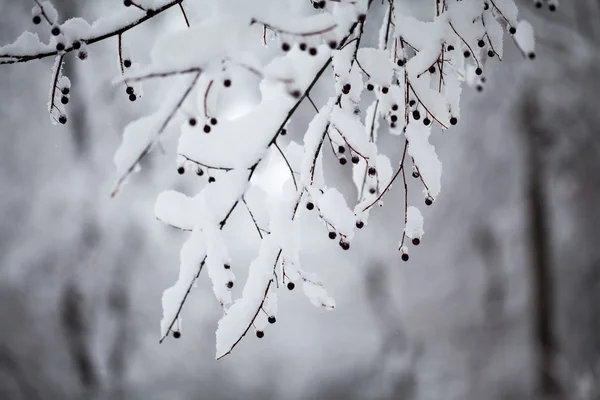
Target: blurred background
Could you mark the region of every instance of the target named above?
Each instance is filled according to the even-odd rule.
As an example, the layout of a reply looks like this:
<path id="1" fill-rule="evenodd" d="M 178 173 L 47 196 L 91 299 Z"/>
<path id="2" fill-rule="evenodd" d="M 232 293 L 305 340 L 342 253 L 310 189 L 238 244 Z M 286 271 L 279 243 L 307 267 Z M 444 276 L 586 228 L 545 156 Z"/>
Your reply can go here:
<path id="1" fill-rule="evenodd" d="M 112 158 L 126 123 L 156 108 L 168 81 L 145 86 L 146 96 L 133 103 L 110 81 L 119 74 L 116 39 L 92 45 L 87 63 L 68 56 L 64 73 L 73 81 L 68 125 L 52 126 L 46 111 L 52 59 L 0 67 L 0 135 L 0 399 L 15 399 L 401 399 L 405 400 L 600 399 L 600 3 L 596 0 L 565 1 L 554 14 L 522 0 L 520 16 L 533 24 L 538 39 L 536 60 L 526 60 L 508 38 L 504 61 L 488 63 L 484 91 L 465 90 L 460 125 L 447 132 L 435 132 L 432 137 L 443 166 L 442 193 L 433 206 L 425 208 L 418 182 L 410 182 L 410 201 L 424 212 L 426 233 L 420 246 L 412 248 L 410 262 L 402 262 L 396 249 L 404 226 L 400 184 L 386 197 L 386 207 L 372 212 L 368 228 L 359 232 L 348 253 L 340 250 L 314 218 L 304 218 L 302 268 L 318 273 L 338 305 L 333 313 L 314 308 L 299 290 L 280 293 L 278 322 L 259 340 L 250 333 L 228 358 L 215 362 L 215 328 L 221 313 L 206 275 L 202 276 L 183 313 L 183 336 L 158 345 L 162 293 L 178 276 L 180 246 L 187 237 L 155 220 L 153 208 L 157 194 L 168 188 L 195 194 L 206 180 L 177 174 L 174 155 L 179 121 L 172 125 L 162 153 L 158 150 L 145 160 L 143 168 L 115 199 L 109 197 L 115 177 Z M 259 237 L 241 211 L 225 229 L 239 283 L 256 251 Z M 147 63 L 153 36 L 182 24 L 178 10 L 169 11 L 124 35 L 135 61 Z M 0 43 L 12 42 L 24 29 L 47 35 L 47 27 L 31 25 L 31 1 L 0 0 Z M 115 12 L 119 0 L 53 0 L 62 20 L 79 15 L 89 21 Z M 356 195 L 348 170 L 326 153 L 326 179 L 340 188 L 352 204 Z M 286 139 L 299 141 L 313 111 L 303 103 Z M 373 42 L 381 23 L 382 5 L 376 2 L 367 22 L 367 41 Z M 401 154 L 400 139 L 382 135 L 379 147 L 395 161 Z M 326 78 L 312 98 L 321 105 L 332 85 Z M 191 18 L 200 14 L 200 3 L 184 1 Z M 406 0 L 419 12 L 422 2 Z"/>

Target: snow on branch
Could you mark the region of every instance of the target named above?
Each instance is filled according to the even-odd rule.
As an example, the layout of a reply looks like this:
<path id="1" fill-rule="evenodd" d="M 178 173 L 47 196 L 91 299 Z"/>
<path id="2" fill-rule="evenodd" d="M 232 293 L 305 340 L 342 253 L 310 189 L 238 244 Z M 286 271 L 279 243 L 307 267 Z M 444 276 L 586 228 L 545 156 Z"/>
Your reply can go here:
<path id="1" fill-rule="evenodd" d="M 424 218 L 417 206 L 407 204 L 409 187 L 422 190 L 425 206 L 431 206 L 441 193 L 442 164 L 429 137 L 439 130 L 446 130 L 460 122 L 460 97 L 465 84 L 482 91 L 488 64 L 503 57 L 503 39 L 507 32 L 527 59 L 535 59 L 534 29 L 525 21 L 520 21 L 514 0 L 438 0 L 428 21 L 419 20 L 398 0 L 383 1 L 383 20 L 376 21 L 373 0 L 301 2 L 292 6 L 278 0 L 215 0 L 203 10 L 186 10 L 185 0 L 124 0 L 121 12 L 90 24 L 78 18 L 59 23 L 59 16 L 50 2 L 33 1 L 32 22 L 48 25 L 49 43 L 42 43 L 37 35 L 26 32 L 11 44 L 0 47 L 0 64 L 22 63 L 55 56 L 48 107 L 53 122 L 67 123 L 66 107 L 72 82 L 61 73 L 67 52 L 75 52 L 81 61 L 87 58 L 90 44 L 115 37 L 120 73 L 113 84 L 123 85 L 131 102 L 142 96 L 142 82 L 153 78 L 172 81 L 171 90 L 162 97 L 157 111 L 128 124 L 114 159 L 117 175 L 113 197 L 172 127 L 181 130 L 174 166 L 179 174 L 193 173 L 206 181 L 192 197 L 168 189 L 158 197 L 154 211 L 158 220 L 189 235 L 181 250 L 179 275 L 174 285 L 163 292 L 160 343 L 168 337 L 181 338 L 182 308 L 206 265 L 215 297 L 224 311 L 216 332 L 216 359 L 229 355 L 250 331 L 262 339 L 268 326 L 276 322 L 278 290 L 293 290 L 299 282 L 309 302 L 330 311 L 336 304 L 317 275 L 301 268 L 299 218 L 317 218 L 324 237 L 338 242 L 341 250 L 350 251 L 355 229 L 364 229 L 376 204 L 380 208 L 396 183 L 401 189 L 405 227 L 398 227 L 400 260 L 409 261 L 409 245 L 420 245 L 424 232 Z M 181 12 L 181 28 L 157 36 L 147 66 L 134 62 L 128 49 L 124 33 L 175 6 Z M 258 255 L 248 266 L 233 265 L 222 232 L 240 203 L 260 240 Z M 323 152 L 331 151 L 341 165 L 349 164 L 358 195 L 352 204 L 324 177 Z M 301 137 L 284 147 L 277 141 L 288 133 L 288 125 L 301 103 L 307 99 L 316 113 Z M 398 160 L 390 160 L 377 145 L 379 136 L 386 133 L 401 138 L 402 153 Z M 334 82 L 328 101 L 318 106 L 309 95 L 322 75 L 330 72 Z M 234 270 L 250 269 L 240 298 L 233 299 L 231 290 L 236 284 Z M 377 47 L 364 47 L 363 32 L 379 29 Z M 264 178 L 277 167 L 284 177 L 265 191 Z M 364 96 L 370 98 L 370 107 L 360 109 Z M 275 43 L 275 49 L 267 54 L 262 48 Z M 407 171 L 415 183 L 407 181 Z"/>

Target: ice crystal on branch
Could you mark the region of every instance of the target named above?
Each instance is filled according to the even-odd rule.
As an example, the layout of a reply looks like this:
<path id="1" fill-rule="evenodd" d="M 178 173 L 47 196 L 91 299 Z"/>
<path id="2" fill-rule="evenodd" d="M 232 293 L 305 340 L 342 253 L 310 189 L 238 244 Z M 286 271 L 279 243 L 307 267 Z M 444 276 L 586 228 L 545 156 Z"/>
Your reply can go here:
<path id="1" fill-rule="evenodd" d="M 398 227 L 400 259 L 409 261 L 409 247 L 419 245 L 423 236 L 423 217 L 416 205 L 408 205 L 408 190 L 422 190 L 424 205 L 432 205 L 441 192 L 442 165 L 429 138 L 434 131 L 449 129 L 461 120 L 460 100 L 463 84 L 483 88 L 488 64 L 503 58 L 503 37 L 510 36 L 527 59 L 536 57 L 532 25 L 519 20 L 514 0 L 431 0 L 432 17 L 425 21 L 416 19 L 401 1 L 339 0 L 308 2 L 301 0 L 213 0 L 199 11 L 183 0 L 126 0 L 116 14 L 90 24 L 80 18 L 62 21 L 51 3 L 34 0 L 32 22 L 46 25 L 49 41 L 46 45 L 35 35 L 26 32 L 11 44 L 0 47 L 1 65 L 55 57 L 48 111 L 53 121 L 67 123 L 66 109 L 72 82 L 61 73 L 66 53 L 74 52 L 84 61 L 92 44 L 114 37 L 120 76 L 114 80 L 132 102 L 142 95 L 142 82 L 151 79 L 168 79 L 173 81 L 158 110 L 128 124 L 114 159 L 118 176 L 113 196 L 139 168 L 140 161 L 156 147 L 169 126 L 179 124 L 181 132 L 174 169 L 180 174 L 194 173 L 206 182 L 194 197 L 167 190 L 157 199 L 155 213 L 159 220 L 190 235 L 181 250 L 179 277 L 175 284 L 164 292 L 161 339 L 181 336 L 181 310 L 206 265 L 215 296 L 223 310 L 216 337 L 217 359 L 231 353 L 249 331 L 262 339 L 277 319 L 277 297 L 299 285 L 311 303 L 329 310 L 336 306 L 318 276 L 301 268 L 299 217 L 316 218 L 323 226 L 323 240 L 337 240 L 341 250 L 352 251 L 353 230 L 365 228 L 374 205 L 381 206 L 393 183 L 403 189 L 405 228 Z M 222 232 L 236 207 L 246 210 L 261 241 L 257 257 L 249 266 L 233 265 Z M 158 36 L 147 65 L 137 64 L 128 48 L 127 31 L 171 9 L 181 14 L 181 29 Z M 352 177 L 357 189 L 357 199 L 351 203 L 323 177 L 323 153 L 331 150 L 340 164 L 352 169 Z M 299 139 L 282 148 L 277 139 L 286 134 L 288 123 L 301 103 L 309 102 L 316 114 Z M 335 83 L 329 101 L 317 106 L 309 95 L 323 74 L 331 74 Z M 403 148 L 401 159 L 392 162 L 377 146 L 379 134 L 394 134 Z M 236 269 L 249 268 L 249 276 L 238 299 L 232 298 Z M 286 173 L 275 189 L 261 183 L 269 168 L 282 168 Z M 364 46 L 363 33 L 368 29 L 379 29 L 377 48 Z M 383 21 L 377 21 L 369 15 L 374 7 L 384 7 Z M 372 102 L 364 111 L 358 106 L 364 97 Z M 406 181 L 407 168 L 415 180 Z M 265 56 L 263 45 L 273 50 Z M 555 9 L 556 1 L 547 1 Z"/>

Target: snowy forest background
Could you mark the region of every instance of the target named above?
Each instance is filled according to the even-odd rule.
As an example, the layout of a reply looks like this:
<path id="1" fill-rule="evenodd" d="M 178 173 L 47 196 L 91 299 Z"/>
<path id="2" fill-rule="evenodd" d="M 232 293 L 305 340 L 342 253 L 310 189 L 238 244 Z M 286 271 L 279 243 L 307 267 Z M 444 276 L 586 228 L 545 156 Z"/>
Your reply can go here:
<path id="1" fill-rule="evenodd" d="M 443 165 L 442 194 L 433 206 L 424 210 L 426 239 L 404 264 L 395 249 L 404 214 L 391 204 L 398 193 L 390 194 L 386 207 L 373 213 L 370 223 L 346 253 L 307 223 L 302 262 L 320 275 L 338 304 L 334 313 L 316 309 L 297 291 L 280 296 L 281 318 L 262 340 L 248 336 L 230 357 L 214 361 L 214 329 L 221 312 L 212 295 L 208 279 L 201 279 L 185 310 L 183 337 L 158 345 L 162 291 L 176 278 L 182 235 L 155 220 L 153 210 L 156 195 L 167 187 L 185 191 L 198 184 L 194 177 L 177 175 L 173 157 L 156 152 L 146 160 L 143 170 L 114 200 L 109 196 L 114 180 L 112 160 L 125 124 L 156 105 L 160 96 L 148 95 L 133 104 L 109 82 L 119 73 L 112 41 L 93 45 L 88 63 L 66 63 L 73 85 L 68 126 L 52 126 L 45 112 L 52 60 L 1 66 L 0 165 L 0 399 L 380 399 L 531 399 L 545 354 L 554 354 L 554 384 L 570 399 L 600 399 L 600 135 L 600 1 L 580 0 L 562 4 L 556 13 L 536 10 L 531 1 L 520 1 L 520 17 L 533 23 L 538 39 L 536 60 L 528 61 L 507 40 L 505 60 L 487 69 L 485 91 L 468 90 L 463 97 L 460 125 L 433 139 Z M 0 41 L 7 44 L 25 29 L 32 30 L 29 1 L 0 0 Z M 175 10 L 134 29 L 129 36 L 136 59 L 145 60 L 155 34 L 181 22 Z M 80 16 L 92 21 L 120 3 L 116 0 L 54 0 L 63 18 Z M 248 238 L 230 252 L 241 262 L 251 261 L 257 238 L 252 224 L 232 223 L 224 235 Z M 325 158 L 327 173 L 349 197 L 354 195 L 352 182 L 333 157 Z M 303 104 L 287 138 L 298 141 L 312 113 L 309 104 Z M 551 265 L 545 292 L 553 295 L 541 302 L 531 300 L 540 279 L 539 265 Z M 539 347 L 539 317 L 550 318 L 552 343 Z M 377 1 L 367 23 L 367 39 L 377 34 L 368 24 L 377 24 L 383 9 Z M 145 90 L 159 92 L 168 81 L 148 84 Z M 172 135 L 164 147 L 175 148 L 176 136 Z M 417 12 L 423 2 L 413 0 Z M 397 156 L 401 146 L 387 153 Z"/>

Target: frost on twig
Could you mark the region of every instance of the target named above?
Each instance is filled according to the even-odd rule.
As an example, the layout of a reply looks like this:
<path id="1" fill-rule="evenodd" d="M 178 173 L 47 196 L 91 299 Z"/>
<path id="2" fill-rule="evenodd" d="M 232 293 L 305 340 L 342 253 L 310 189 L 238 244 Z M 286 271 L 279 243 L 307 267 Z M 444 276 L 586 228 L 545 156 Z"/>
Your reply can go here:
<path id="1" fill-rule="evenodd" d="M 535 43 L 532 25 L 519 19 L 514 0 L 437 0 L 428 21 L 417 20 L 401 1 L 383 1 L 383 20 L 375 21 L 369 14 L 376 3 L 371 0 L 302 2 L 292 9 L 279 0 L 213 2 L 202 14 L 185 9 L 185 0 L 126 1 L 117 15 L 89 23 L 79 18 L 63 22 L 50 3 L 33 0 L 32 21 L 46 25 L 51 39 L 46 43 L 27 31 L 11 44 L 0 47 L 0 64 L 21 63 L 49 57 L 55 57 L 48 108 L 53 121 L 65 124 L 71 81 L 61 73 L 66 54 L 74 52 L 84 61 L 92 44 L 114 37 L 119 76 L 113 84 L 123 85 L 130 102 L 142 96 L 142 82 L 151 79 L 170 79 L 174 83 L 156 111 L 128 124 L 114 159 L 117 172 L 114 196 L 170 128 L 179 128 L 180 134 L 174 169 L 180 174 L 192 173 L 208 182 L 192 197 L 171 190 L 161 193 L 154 208 L 158 220 L 189 235 L 181 250 L 179 276 L 174 285 L 165 291 L 162 300 L 161 342 L 168 337 L 181 338 L 182 310 L 205 265 L 217 300 L 223 312 L 216 334 L 217 359 L 231 353 L 249 331 L 262 339 L 269 325 L 276 323 L 278 291 L 293 290 L 299 284 L 310 302 L 326 309 L 335 309 L 335 302 L 317 276 L 301 267 L 299 218 L 317 218 L 324 237 L 337 242 L 342 250 L 351 250 L 355 230 L 366 227 L 370 212 L 381 206 L 395 185 L 403 189 L 404 228 L 398 227 L 400 260 L 409 261 L 409 246 L 418 246 L 423 238 L 423 216 L 417 207 L 408 204 L 408 188 L 420 188 L 425 205 L 431 206 L 441 193 L 442 164 L 430 139 L 436 130 L 447 130 L 460 122 L 460 99 L 464 84 L 482 89 L 488 64 L 503 57 L 503 38 L 508 33 L 526 58 L 535 58 Z M 233 265 L 222 232 L 236 208 L 243 207 L 260 241 L 258 255 L 249 266 Z M 158 36 L 147 65 L 133 61 L 126 32 L 170 9 L 178 11 L 181 28 Z M 330 150 L 341 165 L 350 165 L 357 195 L 352 205 L 324 176 L 323 155 Z M 284 147 L 278 140 L 288 134 L 290 120 L 302 102 L 308 101 L 316 114 L 308 126 L 300 128 L 304 135 Z M 330 73 L 335 83 L 325 104 L 316 104 L 310 94 L 322 75 Z M 392 161 L 377 145 L 379 136 L 388 133 L 400 139 L 401 159 Z M 238 299 L 232 297 L 236 270 L 249 267 L 249 276 Z M 281 168 L 282 178 L 265 192 L 264 178 L 271 168 Z M 362 36 L 366 29 L 379 29 L 377 47 L 365 47 Z M 250 97 L 254 100 L 229 104 L 225 99 Z M 366 110 L 360 108 L 365 96 L 369 101 Z M 556 8 L 556 1 L 548 1 L 549 6 Z M 266 56 L 263 46 L 271 48 Z"/>

